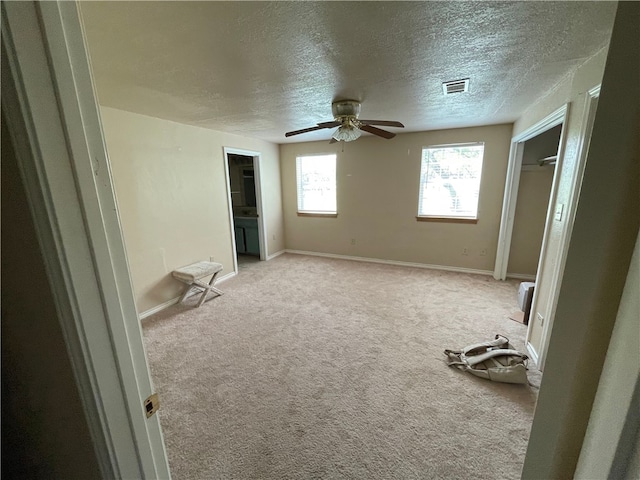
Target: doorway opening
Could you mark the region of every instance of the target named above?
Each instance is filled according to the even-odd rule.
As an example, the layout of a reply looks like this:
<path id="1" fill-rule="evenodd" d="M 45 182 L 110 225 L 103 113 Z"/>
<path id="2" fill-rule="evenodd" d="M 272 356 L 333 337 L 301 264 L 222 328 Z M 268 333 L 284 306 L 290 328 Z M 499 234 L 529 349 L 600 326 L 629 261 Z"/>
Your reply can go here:
<path id="1" fill-rule="evenodd" d="M 521 143 L 522 147 L 521 169 L 519 178 L 507 267 L 508 276 L 532 281 L 533 284 L 521 284 L 520 290 L 526 290 L 527 286 L 533 285 L 533 295 L 522 305 L 524 322 L 527 326 L 544 322 L 544 317 L 539 313 L 536 306 L 539 300 L 539 277 L 542 273 L 547 245 L 549 228 L 552 228 L 551 222 L 562 220 L 563 205 L 559 205 L 559 209 L 554 207 L 560 168 L 556 168 L 558 160 L 563 124 L 561 123 Z M 538 367 L 541 367 L 539 356 L 530 341 L 531 327 L 528 327 L 526 343 L 527 349 Z"/>
<path id="2" fill-rule="evenodd" d="M 260 153 L 224 147 L 224 151 L 230 214 L 231 236 L 233 247 L 235 272 L 244 265 L 266 259 L 266 236 L 262 207 L 260 181 Z"/>
<path id="3" fill-rule="evenodd" d="M 514 215 L 512 234 L 507 265 L 507 277 L 535 281 L 541 252 L 548 209 L 550 202 L 559 146 L 563 125 L 559 124 L 522 143 L 523 153 L 521 161 L 521 168 Z"/>
<path id="4" fill-rule="evenodd" d="M 562 221 L 564 204 L 556 208 L 556 198 L 562 165 L 566 120 L 568 112 L 568 105 L 564 105 L 537 124 L 512 139 L 506 182 L 495 267 L 494 278 L 504 280 L 508 277 L 534 281 L 535 286 L 544 274 L 559 276 L 560 272 L 543 272 L 550 233 L 554 220 Z M 538 352 L 530 342 L 532 327 L 538 320 L 536 316 L 540 289 L 533 287 L 533 294 L 523 306 L 525 321 L 528 325 L 526 345 L 527 350 L 535 364 L 541 369 Z M 526 273 L 514 271 L 509 268 L 526 269 Z M 545 314 L 539 322 L 544 322 Z M 518 226 L 516 231 L 516 217 Z"/>
<path id="5" fill-rule="evenodd" d="M 521 177 L 531 171 L 553 165 L 553 173 L 549 170 L 546 175 L 552 176 L 550 192 L 547 197 L 546 215 L 535 275 L 535 287 L 528 307 L 530 311 L 526 341 L 527 351 L 539 370 L 543 371 L 559 296 L 559 290 L 565 266 L 589 144 L 600 88 L 596 86 L 588 91 L 579 133 L 575 161 L 563 165 L 568 109 L 568 103 L 541 121 L 512 139 L 494 274 L 494 278 L 504 280 L 509 276 L 517 278 L 512 272 L 515 260 L 511 253 L 514 241 L 520 233 L 516 231 L 515 220 L 518 207 L 522 202 L 519 192 Z M 569 193 L 558 200 L 558 190 L 561 175 L 570 179 L 564 188 Z M 524 225 L 524 233 L 532 226 L 526 225 L 527 218 L 523 216 Z M 554 150 L 557 154 L 548 154 Z"/>
<path id="6" fill-rule="evenodd" d="M 541 121 L 520 134 L 512 138 L 506 179 L 502 212 L 494 272 L 494 279 L 503 280 L 507 279 L 512 242 L 521 175 L 523 168 L 526 143 L 559 127 L 560 137 L 553 147 L 555 133 L 548 133 L 549 137 L 529 143 L 527 164 L 544 168 L 544 164 L 554 163 L 551 191 L 547 197 L 547 207 L 553 205 L 557 187 L 564 146 L 564 128 L 568 111 L 568 105 L 565 105 Z M 544 252 L 544 234 L 540 250 L 540 257 Z M 536 159 L 545 152 L 555 152 Z M 549 207 L 545 218 L 549 219 Z M 511 272 L 517 277 L 519 272 Z M 541 272 L 535 272 L 535 276 Z M 525 171 L 531 167 L 527 166 Z"/>

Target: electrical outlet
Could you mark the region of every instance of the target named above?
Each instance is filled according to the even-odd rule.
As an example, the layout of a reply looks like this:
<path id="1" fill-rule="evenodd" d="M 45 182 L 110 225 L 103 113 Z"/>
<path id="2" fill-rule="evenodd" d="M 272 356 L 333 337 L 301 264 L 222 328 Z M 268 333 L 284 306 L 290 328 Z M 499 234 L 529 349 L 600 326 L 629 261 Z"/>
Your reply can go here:
<path id="1" fill-rule="evenodd" d="M 536 316 L 537 318 L 537 320 L 540 326 L 543 326 L 544 324 L 544 317 L 538 312 Z"/>
<path id="2" fill-rule="evenodd" d="M 276 240 L 276 236 L 274 233 L 272 236 L 272 240 L 276 241 L 274 240 Z"/>
<path id="3" fill-rule="evenodd" d="M 468 247 L 463 247 L 462 251 L 462 255 L 468 255 Z"/>
<path id="4" fill-rule="evenodd" d="M 210 262 L 214 262 L 215 260 L 214 261 L 214 256 L 210 256 Z"/>
<path id="5" fill-rule="evenodd" d="M 356 241 L 353 237 L 351 240 L 351 245 L 356 245 Z"/>
<path id="6" fill-rule="evenodd" d="M 480 256 L 486 256 L 487 254 L 487 249 L 481 249 L 479 253 Z"/>

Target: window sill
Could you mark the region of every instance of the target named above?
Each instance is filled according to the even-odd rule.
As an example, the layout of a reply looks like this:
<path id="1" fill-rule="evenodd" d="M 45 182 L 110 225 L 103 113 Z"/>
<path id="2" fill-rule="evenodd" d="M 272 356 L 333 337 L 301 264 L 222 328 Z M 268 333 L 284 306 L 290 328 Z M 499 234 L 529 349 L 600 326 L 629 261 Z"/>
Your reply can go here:
<path id="1" fill-rule="evenodd" d="M 336 213 L 332 213 L 310 212 L 297 212 L 297 216 L 306 217 L 320 217 L 331 218 L 335 218 L 339 215 Z"/>
<path id="2" fill-rule="evenodd" d="M 477 218 L 461 217 L 435 217 L 421 216 L 417 216 L 416 219 L 417 221 L 428 222 L 451 223 L 473 224 L 477 224 L 478 221 Z"/>

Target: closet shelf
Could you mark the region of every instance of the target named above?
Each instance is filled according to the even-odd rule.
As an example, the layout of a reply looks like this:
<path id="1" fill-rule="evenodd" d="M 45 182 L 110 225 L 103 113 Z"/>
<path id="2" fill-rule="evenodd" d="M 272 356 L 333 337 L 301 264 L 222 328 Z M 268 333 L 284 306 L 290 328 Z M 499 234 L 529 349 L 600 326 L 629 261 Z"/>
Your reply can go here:
<path id="1" fill-rule="evenodd" d="M 546 165 L 555 165 L 555 164 L 557 160 L 557 155 L 552 155 L 538 160 L 538 164 L 541 166 Z"/>

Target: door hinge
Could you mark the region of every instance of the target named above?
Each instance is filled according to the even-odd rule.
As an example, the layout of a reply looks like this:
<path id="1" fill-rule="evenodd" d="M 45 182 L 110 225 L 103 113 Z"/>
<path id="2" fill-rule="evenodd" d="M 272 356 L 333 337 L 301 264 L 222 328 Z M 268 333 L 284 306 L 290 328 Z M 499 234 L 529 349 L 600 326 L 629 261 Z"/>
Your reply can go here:
<path id="1" fill-rule="evenodd" d="M 143 403 L 146 415 L 147 418 L 151 417 L 158 410 L 159 406 L 159 398 L 156 392 L 147 398 Z"/>

